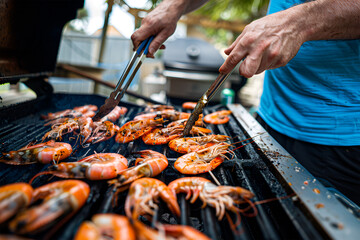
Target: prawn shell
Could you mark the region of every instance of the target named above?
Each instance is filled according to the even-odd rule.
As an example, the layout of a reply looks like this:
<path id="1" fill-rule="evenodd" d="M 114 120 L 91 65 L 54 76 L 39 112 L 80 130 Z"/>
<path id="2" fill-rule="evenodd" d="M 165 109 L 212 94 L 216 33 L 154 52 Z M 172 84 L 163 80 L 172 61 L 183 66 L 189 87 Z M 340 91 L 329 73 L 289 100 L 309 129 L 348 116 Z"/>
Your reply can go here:
<path id="1" fill-rule="evenodd" d="M 224 124 L 226 123 L 231 119 L 227 116 L 230 115 L 232 112 L 229 110 L 220 110 L 222 111 L 217 111 L 209 114 L 204 117 L 204 121 L 207 123 L 212 124 Z"/>
<path id="2" fill-rule="evenodd" d="M 39 204 L 31 206 L 24 211 L 19 213 L 14 219 L 10 221 L 9 226 L 10 231 L 19 234 L 33 234 L 46 229 L 55 224 L 55 222 L 74 213 L 83 206 L 89 196 L 90 190 L 89 186 L 84 182 L 77 180 L 66 180 L 50 183 L 35 189 L 33 195 L 32 203 L 40 202 Z M 42 199 L 44 201 L 37 201 Z"/>
<path id="3" fill-rule="evenodd" d="M 154 129 L 148 133 L 142 136 L 142 139 L 145 144 L 150 145 L 159 145 L 166 144 L 170 141 L 181 136 L 183 134 L 175 134 L 171 135 L 165 134 L 162 133 L 162 130 L 157 128 L 158 129 Z"/>
<path id="4" fill-rule="evenodd" d="M 3 153 L 3 157 L 0 157 L 0 162 L 3 162 L 7 164 L 16 165 L 25 165 L 29 164 L 40 163 L 47 164 L 53 161 L 60 161 L 70 156 L 72 152 L 72 148 L 70 144 L 61 142 L 55 142 L 54 140 L 50 140 L 50 141 L 27 147 L 22 148 L 16 151 L 11 151 L 8 153 Z"/>
<path id="5" fill-rule="evenodd" d="M 101 153 L 99 154 L 95 154 L 81 160 L 78 162 L 88 162 L 92 159 L 96 157 L 97 158 L 103 158 L 108 161 L 101 161 L 92 163 L 90 167 L 86 170 L 86 177 L 91 180 L 101 180 L 114 178 L 121 172 L 126 169 L 127 169 L 128 162 L 126 158 L 119 154 L 113 153 Z"/>
<path id="6" fill-rule="evenodd" d="M 110 238 L 116 240 L 136 240 L 135 232 L 129 220 L 124 216 L 116 214 L 106 213 L 108 214 L 97 214 L 92 217 L 92 221 L 87 221 L 82 223 L 74 239 L 75 240 L 96 240 L 104 238 Z"/>
<path id="7" fill-rule="evenodd" d="M 173 195 L 170 189 L 166 184 L 159 180 L 152 178 L 142 178 L 133 182 L 130 186 L 129 192 L 125 204 L 125 209 L 126 215 L 130 218 L 137 219 L 139 215 L 147 213 L 151 215 L 151 212 L 143 208 L 142 204 L 146 203 L 149 199 L 149 193 L 152 200 L 149 202 L 156 202 L 158 197 L 160 197 L 166 203 L 168 207 L 175 215 L 180 216 L 180 208 L 178 204 L 176 196 Z"/>
<path id="8" fill-rule="evenodd" d="M 186 159 L 188 154 L 185 154 L 176 160 L 174 164 L 175 169 L 179 171 L 180 173 L 185 174 L 190 174 L 195 175 L 208 172 L 215 169 L 216 168 L 224 161 L 224 158 L 219 156 L 220 157 L 216 157 L 209 162 L 200 162 L 202 163 L 196 162 L 198 160 L 191 160 Z"/>
<path id="9" fill-rule="evenodd" d="M 25 183 L 13 183 L 0 187 L 0 224 L 4 222 L 14 215 L 22 208 L 28 206 L 31 201 L 33 192 L 33 188 L 29 184 Z"/>
<path id="10" fill-rule="evenodd" d="M 195 105 L 196 107 L 197 102 L 185 102 L 182 104 L 182 108 L 191 110 L 195 109 Z"/>

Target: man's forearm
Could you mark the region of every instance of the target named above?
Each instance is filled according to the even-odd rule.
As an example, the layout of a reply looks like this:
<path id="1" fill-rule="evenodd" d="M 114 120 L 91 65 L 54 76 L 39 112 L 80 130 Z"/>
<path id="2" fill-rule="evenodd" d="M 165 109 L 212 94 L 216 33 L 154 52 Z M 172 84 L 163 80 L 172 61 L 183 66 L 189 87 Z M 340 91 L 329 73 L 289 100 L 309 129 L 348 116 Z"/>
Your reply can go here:
<path id="1" fill-rule="evenodd" d="M 304 35 L 306 41 L 313 40 L 338 39 L 353 39 L 360 38 L 360 0 L 318 0 L 299 5 L 289 9 L 293 14 L 294 21 L 298 21 Z"/>

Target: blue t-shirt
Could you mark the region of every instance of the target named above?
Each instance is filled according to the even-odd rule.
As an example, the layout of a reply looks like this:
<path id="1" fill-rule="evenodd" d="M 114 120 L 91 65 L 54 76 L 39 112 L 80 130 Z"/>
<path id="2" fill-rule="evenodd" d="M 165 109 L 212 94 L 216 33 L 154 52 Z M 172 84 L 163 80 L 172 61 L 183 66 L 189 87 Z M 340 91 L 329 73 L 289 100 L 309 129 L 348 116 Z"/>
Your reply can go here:
<path id="1" fill-rule="evenodd" d="M 264 89 L 258 113 L 270 127 L 283 134 L 299 140 L 325 145 L 340 146 L 360 145 L 360 40 L 323 40 L 305 42 L 297 54 L 286 66 L 266 71 L 264 82 Z M 269 14 L 283 10 L 306 1 L 302 0 L 270 0 Z"/>

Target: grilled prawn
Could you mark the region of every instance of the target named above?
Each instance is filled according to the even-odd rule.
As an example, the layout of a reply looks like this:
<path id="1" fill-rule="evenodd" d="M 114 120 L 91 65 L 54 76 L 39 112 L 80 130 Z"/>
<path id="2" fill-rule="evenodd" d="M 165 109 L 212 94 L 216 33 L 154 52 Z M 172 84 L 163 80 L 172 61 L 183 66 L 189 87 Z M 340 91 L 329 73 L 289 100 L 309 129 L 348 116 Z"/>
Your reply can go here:
<path id="1" fill-rule="evenodd" d="M 96 153 L 80 160 L 76 162 L 65 162 L 53 165 L 50 166 L 47 171 L 38 173 L 31 179 L 30 184 L 37 177 L 41 175 L 50 174 L 60 177 L 65 178 L 85 178 L 91 180 L 105 180 L 114 178 L 121 172 L 126 169 L 128 163 L 126 158 L 119 154 L 113 153 Z"/>
<path id="2" fill-rule="evenodd" d="M 74 240 L 97 240 L 102 239 L 125 240 L 136 240 L 135 232 L 129 220 L 124 216 L 113 214 L 107 213 L 109 214 L 97 214 L 92 217 L 91 221 L 86 221 L 81 224 L 75 236 Z"/>
<path id="3" fill-rule="evenodd" d="M 32 234 L 41 231 L 54 225 L 58 221 L 62 219 L 66 216 L 75 212 L 83 206 L 89 196 L 90 188 L 86 183 L 78 180 L 66 180 L 50 183 L 35 189 L 33 193 L 32 206 L 16 215 L 14 219 L 9 222 L 9 229 L 13 232 L 19 234 Z"/>
<path id="4" fill-rule="evenodd" d="M 0 187 L 0 224 L 11 218 L 13 216 L 23 208 L 29 205 L 31 201 L 33 192 L 33 188 L 29 184 L 25 183 L 13 183 Z"/>
<path id="5" fill-rule="evenodd" d="M 225 213 L 225 209 L 237 213 L 245 211 L 239 208 L 234 204 L 250 203 L 250 199 L 254 197 L 253 193 L 245 189 L 240 187 L 224 186 L 218 186 L 214 184 L 209 180 L 199 177 L 185 177 L 173 181 L 168 185 L 174 195 L 181 193 L 185 193 L 187 194 L 186 198 L 187 200 L 191 198 L 190 202 L 193 203 L 199 198 L 203 203 L 203 208 L 207 205 L 216 208 L 216 215 L 220 221 Z"/>
<path id="6" fill-rule="evenodd" d="M 49 142 L 41 143 L 36 145 L 28 146 L 22 148 L 16 151 L 11 151 L 7 153 L 3 153 L 3 156 L 0 157 L 0 162 L 3 162 L 7 164 L 16 165 L 24 165 L 28 164 L 41 163 L 46 164 L 54 161 L 58 162 L 68 157 L 72 152 L 72 148 L 70 144 L 61 142 L 56 142 L 53 140 L 47 141 Z"/>
<path id="7" fill-rule="evenodd" d="M 175 215 L 180 216 L 180 210 L 179 206 L 177 202 L 176 195 L 173 195 L 167 185 L 161 181 L 153 178 L 142 178 L 133 182 L 130 187 L 129 192 L 126 199 L 125 206 L 125 210 L 126 214 L 129 218 L 136 219 L 141 215 L 147 214 L 153 216 L 155 210 L 159 207 L 156 203 L 159 196 L 164 202 L 166 202 L 168 207 Z"/>
<path id="8" fill-rule="evenodd" d="M 219 166 L 223 162 L 226 157 L 225 154 L 229 152 L 228 148 L 232 145 L 222 142 L 224 143 L 219 143 L 209 147 L 195 152 L 191 152 L 180 157 L 175 161 L 174 166 L 178 171 L 184 174 L 198 174 L 207 172 L 212 170 Z"/>
<path id="9" fill-rule="evenodd" d="M 227 141 L 231 138 L 230 137 L 225 135 L 208 135 L 204 136 L 197 137 L 183 138 L 178 138 L 170 141 L 168 145 L 172 150 L 180 153 L 188 153 L 200 150 L 211 146 L 218 143 Z"/>

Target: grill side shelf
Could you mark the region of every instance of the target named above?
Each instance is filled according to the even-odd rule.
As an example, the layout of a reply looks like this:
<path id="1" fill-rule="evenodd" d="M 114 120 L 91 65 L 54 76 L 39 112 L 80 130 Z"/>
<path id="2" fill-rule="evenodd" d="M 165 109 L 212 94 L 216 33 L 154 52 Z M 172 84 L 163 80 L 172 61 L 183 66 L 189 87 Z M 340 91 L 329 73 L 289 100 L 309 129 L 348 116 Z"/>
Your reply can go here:
<path id="1" fill-rule="evenodd" d="M 308 213 L 326 233 L 332 239 L 357 239 L 360 233 L 359 224 L 359 220 L 346 209 L 346 207 L 339 202 L 332 192 L 331 192 L 318 181 L 278 143 L 274 140 L 264 128 L 249 114 L 244 107 L 239 104 L 228 104 L 227 106 L 232 112 L 234 116 L 239 123 L 250 136 L 258 136 L 253 139 L 260 154 L 265 156 L 265 157 L 277 172 L 275 174 L 282 177 L 284 182 L 288 184 L 288 187 L 292 189 Z M 324 207 L 318 208 L 319 204 Z"/>

